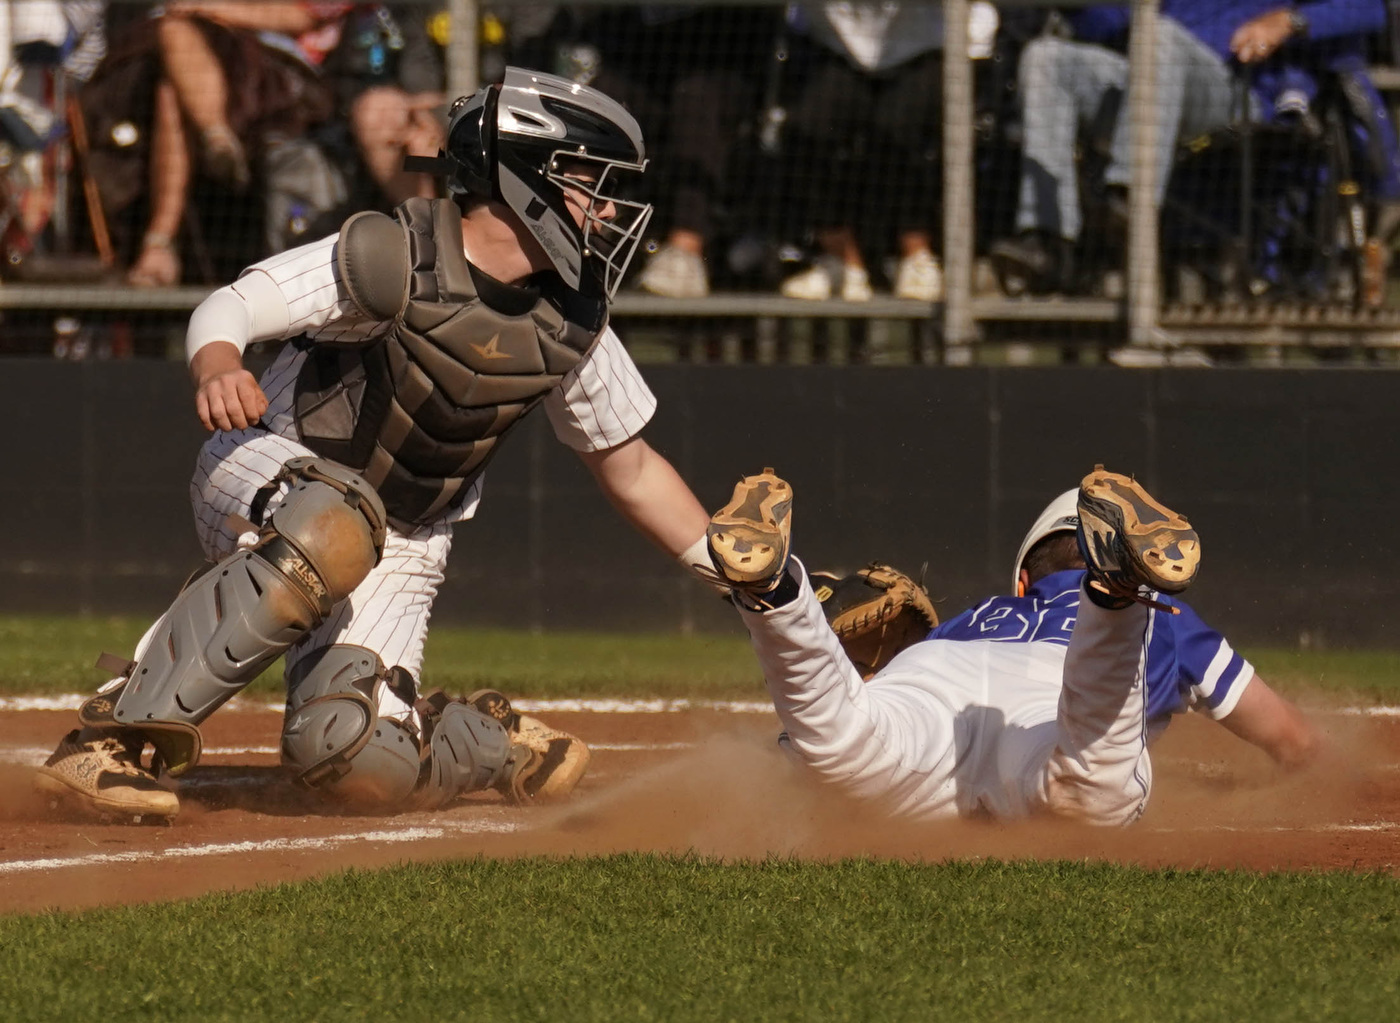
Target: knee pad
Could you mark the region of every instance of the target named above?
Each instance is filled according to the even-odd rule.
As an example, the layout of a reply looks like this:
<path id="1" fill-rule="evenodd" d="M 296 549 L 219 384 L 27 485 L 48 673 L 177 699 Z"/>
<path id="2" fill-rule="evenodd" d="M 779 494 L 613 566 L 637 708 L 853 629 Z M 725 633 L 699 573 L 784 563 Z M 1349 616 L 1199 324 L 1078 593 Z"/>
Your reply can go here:
<path id="1" fill-rule="evenodd" d="M 295 771 L 299 780 L 346 808 L 359 812 L 387 812 L 404 808 L 418 787 L 422 772 L 422 747 L 413 726 L 377 715 L 381 688 L 392 688 L 408 706 L 415 700 L 413 679 L 401 668 L 386 670 L 377 654 L 367 649 L 349 645 L 334 645 L 307 657 L 289 675 L 289 700 L 281 741 L 282 763 Z"/>
<path id="2" fill-rule="evenodd" d="M 280 476 L 291 488 L 261 530 L 255 546 L 234 553 L 187 585 L 167 612 L 136 661 L 127 666 L 120 685 L 85 702 L 78 715 L 85 725 L 138 731 L 155 746 L 170 774 L 178 775 L 197 762 L 201 746 L 197 725 L 253 680 L 298 639 L 320 623 L 366 577 L 382 556 L 385 533 L 385 511 L 374 489 L 352 472 L 327 460 L 300 458 L 287 461 Z"/>
<path id="3" fill-rule="evenodd" d="M 417 803 L 424 809 L 441 807 L 461 794 L 497 787 L 511 797 L 510 779 L 532 758 L 528 749 L 513 745 L 505 724 L 463 701 L 446 699 L 441 693 L 424 702 L 425 731 L 429 758 Z"/>

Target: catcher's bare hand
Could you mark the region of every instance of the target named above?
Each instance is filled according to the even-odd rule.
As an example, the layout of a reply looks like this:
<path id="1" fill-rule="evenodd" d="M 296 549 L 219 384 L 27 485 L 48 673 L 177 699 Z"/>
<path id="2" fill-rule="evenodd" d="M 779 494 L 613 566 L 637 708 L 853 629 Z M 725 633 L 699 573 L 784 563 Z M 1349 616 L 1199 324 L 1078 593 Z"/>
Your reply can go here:
<path id="1" fill-rule="evenodd" d="M 191 362 L 191 374 L 194 379 L 196 391 L 195 403 L 198 417 L 206 429 L 243 429 L 257 422 L 268 408 L 268 401 L 253 375 L 242 366 L 241 354 L 235 346 L 226 342 L 214 342 L 198 350 Z"/>

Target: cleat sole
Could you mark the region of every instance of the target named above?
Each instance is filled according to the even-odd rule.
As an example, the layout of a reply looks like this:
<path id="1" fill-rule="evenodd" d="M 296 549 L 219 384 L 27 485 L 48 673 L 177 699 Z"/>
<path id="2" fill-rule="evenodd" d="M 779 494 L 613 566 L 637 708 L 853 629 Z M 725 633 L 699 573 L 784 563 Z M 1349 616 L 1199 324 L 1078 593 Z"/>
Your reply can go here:
<path id="1" fill-rule="evenodd" d="M 33 780 L 34 789 L 46 797 L 50 810 L 65 811 L 80 816 L 110 822 L 131 821 L 138 824 L 146 817 L 167 822 L 172 821 L 179 811 L 178 799 L 172 792 L 169 799 L 137 804 L 125 800 L 111 799 L 76 788 L 61 776 L 47 771 L 41 767 L 36 770 Z"/>
<path id="2" fill-rule="evenodd" d="M 1164 593 L 1179 593 L 1189 586 L 1200 567 L 1200 539 L 1187 519 L 1154 499 L 1132 478 L 1098 468 L 1081 483 L 1080 510 L 1086 535 L 1118 534 L 1124 551 L 1147 585 Z"/>
<path id="3" fill-rule="evenodd" d="M 737 485 L 730 502 L 713 516 L 706 532 L 712 557 L 720 571 L 730 582 L 744 584 L 762 581 L 775 575 L 786 562 L 792 491 L 788 483 L 775 475 L 769 467 L 762 474 L 746 477 Z"/>

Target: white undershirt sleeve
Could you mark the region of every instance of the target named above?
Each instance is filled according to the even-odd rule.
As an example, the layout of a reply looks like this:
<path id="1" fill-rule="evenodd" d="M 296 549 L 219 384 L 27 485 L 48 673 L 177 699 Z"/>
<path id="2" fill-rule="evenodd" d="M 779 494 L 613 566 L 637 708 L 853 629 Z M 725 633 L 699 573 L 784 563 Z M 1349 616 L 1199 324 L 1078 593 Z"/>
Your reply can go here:
<path id="1" fill-rule="evenodd" d="M 214 291 L 192 313 L 186 335 L 186 357 L 189 362 L 199 349 L 215 341 L 224 341 L 234 344 L 241 353 L 250 343 L 283 338 L 291 322 L 287 301 L 274 281 L 263 271 L 253 271 L 234 283 Z"/>
<path id="2" fill-rule="evenodd" d="M 192 314 L 186 337 L 186 358 L 213 341 L 228 341 L 243 351 L 248 344 L 306 334 L 321 342 L 358 343 L 387 329 L 389 321 L 367 320 L 354 304 L 341 283 L 335 261 L 336 234 L 264 259 L 246 269 L 237 281 L 212 293 Z"/>

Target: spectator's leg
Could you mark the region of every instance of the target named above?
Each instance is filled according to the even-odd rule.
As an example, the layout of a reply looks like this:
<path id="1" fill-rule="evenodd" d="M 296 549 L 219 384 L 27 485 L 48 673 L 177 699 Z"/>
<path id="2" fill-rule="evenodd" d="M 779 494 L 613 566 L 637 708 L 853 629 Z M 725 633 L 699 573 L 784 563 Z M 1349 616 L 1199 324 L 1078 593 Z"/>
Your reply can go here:
<path id="1" fill-rule="evenodd" d="M 873 148 L 882 151 L 874 165 L 879 167 L 866 190 L 869 198 L 891 210 L 896 236 L 898 261 L 892 282 L 895 297 L 927 301 L 939 301 L 943 291 L 942 267 L 935 254 L 934 237 L 941 207 L 941 151 L 939 127 L 941 117 L 943 64 L 941 51 L 921 56 L 877 87 L 873 118 L 880 141 Z M 880 210 L 871 209 L 864 215 L 878 223 Z"/>
<path id="2" fill-rule="evenodd" d="M 187 202 L 190 179 L 190 160 L 182 117 L 174 89 L 168 81 L 163 80 L 157 85 L 150 157 L 151 216 L 139 255 L 128 274 L 128 283 L 142 287 L 168 286 L 178 283 L 181 269 L 175 246 Z"/>
<path id="3" fill-rule="evenodd" d="M 443 141 L 442 132 L 425 108 L 439 101 L 436 96 L 412 96 L 397 87 L 368 88 L 353 101 L 350 114 L 352 131 L 367 168 L 391 206 L 413 197 L 431 198 L 435 194 L 433 181 L 429 175 L 405 172 L 402 166 L 405 153 L 433 156 Z"/>
<path id="4" fill-rule="evenodd" d="M 712 203 L 721 186 L 735 134 L 740 86 L 733 74 L 720 69 L 701 71 L 680 78 L 675 85 L 672 98 L 672 155 L 676 185 L 672 213 L 673 227 L 705 238 L 712 233 Z"/>
<path id="5" fill-rule="evenodd" d="M 201 131 L 227 126 L 228 88 L 223 68 L 201 29 L 192 19 L 168 14 L 160 19 L 159 34 L 162 59 L 167 76 L 174 88 L 182 110 L 194 126 Z"/>
<path id="6" fill-rule="evenodd" d="M 228 123 L 228 86 L 225 71 L 196 20 L 168 13 L 160 19 L 159 34 L 162 59 L 167 77 L 173 86 L 181 110 L 198 132 L 206 170 L 211 177 L 241 190 L 249 186 L 251 174 L 243 145 Z"/>
<path id="7" fill-rule="evenodd" d="M 876 99 L 870 78 L 856 71 L 839 58 L 831 57 L 813 75 L 789 110 L 789 144 L 786 154 L 786 196 L 801 197 L 803 222 L 814 230 L 820 251 L 839 268 L 836 281 L 830 282 L 827 268 L 820 266 L 787 279 L 780 290 L 789 297 L 827 298 L 833 283 L 841 296 L 848 300 L 866 300 L 872 295 L 859 240 L 853 228 L 860 215 L 860 203 L 868 184 L 857 179 L 863 163 L 861 132 L 867 127 Z"/>
<path id="8" fill-rule="evenodd" d="M 1106 95 L 1112 90 L 1125 88 L 1127 80 L 1127 58 L 1102 47 L 1042 36 L 1026 47 L 1020 60 L 1019 83 L 1022 100 L 1023 146 L 1021 182 L 1016 222 L 1017 230 L 1043 230 L 1067 239 L 1077 239 L 1082 226 L 1074 151 L 1080 126 L 1095 117 Z"/>
<path id="9" fill-rule="evenodd" d="M 1063 685 L 1057 714 L 1057 742 L 1038 783 L 1045 806 L 1060 814 L 1095 824 L 1122 825 L 1136 820 L 1146 805 L 1153 777 L 1147 748 L 1145 656 L 1150 634 L 1150 610 L 1138 602 L 1117 611 L 1096 605 L 1083 591 L 1063 670 Z"/>
<path id="10" fill-rule="evenodd" d="M 1157 52 L 1157 93 L 1154 109 L 1157 131 L 1156 158 L 1157 163 L 1156 202 L 1161 203 L 1178 145 L 1182 140 L 1214 129 L 1229 122 L 1232 115 L 1233 88 L 1230 70 L 1213 51 L 1169 17 L 1158 21 Z M 1130 129 L 1127 111 L 1131 108 L 1131 96 L 1127 96 L 1114 134 L 1112 162 L 1106 174 L 1107 184 L 1127 186 L 1130 174 Z"/>

